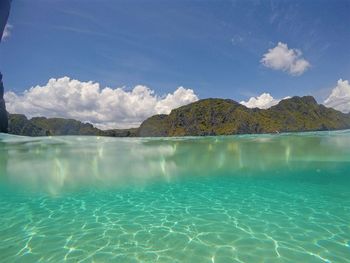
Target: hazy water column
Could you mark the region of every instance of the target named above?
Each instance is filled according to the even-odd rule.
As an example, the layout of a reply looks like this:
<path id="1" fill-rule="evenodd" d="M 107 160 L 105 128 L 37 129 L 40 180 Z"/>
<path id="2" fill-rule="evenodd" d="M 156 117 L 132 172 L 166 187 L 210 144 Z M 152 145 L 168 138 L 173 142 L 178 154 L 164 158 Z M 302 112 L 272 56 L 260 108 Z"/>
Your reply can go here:
<path id="1" fill-rule="evenodd" d="M 0 132 L 7 132 L 8 124 L 8 120 L 6 108 L 4 98 L 3 100 L 4 90 L 2 79 L 2 75 L 0 71 Z M 11 0 L 1 0 L 0 3 L 0 41 L 1 41 L 3 34 L 7 21 L 9 15 Z"/>

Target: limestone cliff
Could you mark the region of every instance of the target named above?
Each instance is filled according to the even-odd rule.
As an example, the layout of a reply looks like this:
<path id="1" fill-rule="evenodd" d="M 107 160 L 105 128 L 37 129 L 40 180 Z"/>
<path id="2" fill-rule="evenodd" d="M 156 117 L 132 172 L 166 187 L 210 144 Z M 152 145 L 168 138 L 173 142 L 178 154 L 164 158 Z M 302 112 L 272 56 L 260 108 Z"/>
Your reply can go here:
<path id="1" fill-rule="evenodd" d="M 7 132 L 8 126 L 7 113 L 4 98 L 3 99 L 4 92 L 4 88 L 2 80 L 2 76 L 0 72 L 0 132 Z M 1 0 L 0 3 L 0 42 L 1 42 L 3 34 L 7 21 L 9 15 L 11 0 Z"/>
<path id="2" fill-rule="evenodd" d="M 0 72 L 0 132 L 7 132 L 8 126 L 8 118 L 6 109 L 5 102 L 3 98 L 4 93 L 4 89 L 2 80 L 2 76 Z"/>

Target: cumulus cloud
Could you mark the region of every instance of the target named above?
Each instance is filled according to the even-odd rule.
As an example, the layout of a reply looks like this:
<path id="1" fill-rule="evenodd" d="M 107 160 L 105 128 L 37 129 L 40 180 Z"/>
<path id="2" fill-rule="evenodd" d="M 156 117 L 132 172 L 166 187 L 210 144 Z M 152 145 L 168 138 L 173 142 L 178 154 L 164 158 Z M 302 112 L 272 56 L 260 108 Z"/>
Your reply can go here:
<path id="1" fill-rule="evenodd" d="M 6 106 L 10 113 L 21 113 L 29 117 L 41 116 L 71 118 L 85 122 L 89 122 L 102 129 L 136 127 L 145 119 L 155 114 L 168 114 L 172 109 L 198 100 L 197 96 L 192 89 L 186 89 L 182 87 L 177 88 L 174 92 L 163 96 L 156 95 L 153 90 L 145 86 L 139 85 L 128 91 L 123 88 L 101 88 L 99 84 L 91 81 L 87 82 L 83 82 L 65 77 L 57 79 L 53 78 L 49 80 L 47 84 L 43 86 L 36 86 L 24 91 L 21 95 L 10 91 L 5 93 Z"/>
<path id="2" fill-rule="evenodd" d="M 5 26 L 4 31 L 2 37 L 1 41 L 2 40 L 4 40 L 10 37 L 12 29 L 13 29 L 13 26 L 11 24 L 7 23 Z"/>
<path id="3" fill-rule="evenodd" d="M 278 104 L 281 100 L 281 99 L 276 99 L 272 97 L 269 93 L 262 93 L 261 95 L 256 97 L 252 97 L 247 101 L 241 101 L 240 103 L 245 106 L 249 108 L 255 108 L 266 109 Z M 289 98 L 291 97 L 286 97 L 282 99 L 285 99 Z"/>
<path id="4" fill-rule="evenodd" d="M 328 98 L 324 101 L 324 105 L 328 107 L 331 107 L 335 109 L 343 112 L 346 113 L 350 112 L 350 85 L 348 80 L 345 80 L 339 79 L 337 83 L 336 87 L 333 88 L 331 93 Z"/>
<path id="5" fill-rule="evenodd" d="M 264 54 L 262 60 L 261 58 L 261 63 L 266 67 L 276 70 L 281 70 L 287 72 L 291 75 L 298 76 L 302 74 L 310 67 L 310 63 L 302 57 L 302 52 L 297 49 L 289 49 L 286 43 L 279 42 L 275 48 L 269 49 L 267 53 Z"/>

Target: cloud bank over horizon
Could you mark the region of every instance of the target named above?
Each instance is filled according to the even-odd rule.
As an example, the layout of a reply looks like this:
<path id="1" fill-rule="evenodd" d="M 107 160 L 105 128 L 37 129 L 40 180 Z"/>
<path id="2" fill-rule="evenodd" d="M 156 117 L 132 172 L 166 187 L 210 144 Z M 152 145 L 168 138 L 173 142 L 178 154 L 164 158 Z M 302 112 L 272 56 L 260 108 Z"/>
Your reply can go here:
<path id="1" fill-rule="evenodd" d="M 51 117 L 71 118 L 79 120 L 83 122 L 88 122 L 101 129 L 124 128 L 137 127 L 145 119 L 155 114 L 168 114 L 172 109 L 198 100 L 198 97 L 192 89 L 187 89 L 183 87 L 178 87 L 175 91 L 164 96 L 158 96 L 153 90 L 146 86 L 140 85 L 135 86 L 132 90 L 128 91 L 123 88 L 111 88 L 107 87 L 101 88 L 99 83 L 90 81 L 84 82 L 66 77 L 60 78 L 51 78 L 46 85 L 42 86 L 38 85 L 27 90 L 20 94 L 9 91 L 5 93 L 5 97 L 7 110 L 11 113 L 17 113 L 24 114 L 29 118 L 38 116 Z"/>
<path id="2" fill-rule="evenodd" d="M 85 82 L 65 77 L 61 78 L 52 78 L 43 86 L 38 85 L 26 90 L 21 94 L 17 94 L 11 91 L 5 93 L 5 98 L 7 110 L 11 113 L 25 114 L 29 118 L 41 116 L 50 118 L 51 117 L 71 118 L 84 122 L 88 122 L 101 129 L 125 128 L 138 127 L 142 121 L 155 114 L 169 114 L 172 109 L 200 100 L 194 91 L 195 90 L 178 87 L 174 92 L 161 96 L 157 95 L 153 90 L 146 86 L 138 85 L 129 91 L 124 88 L 113 88 L 107 87 L 101 88 L 99 83 L 90 81 Z M 348 80 L 339 79 L 336 86 L 332 90 L 329 96 L 323 102 L 324 105 L 346 113 L 350 112 L 350 85 Z M 249 108 L 254 108 L 267 109 L 278 104 L 281 100 L 290 98 L 290 96 L 282 98 L 274 98 L 269 92 L 265 92 L 260 95 L 239 102 Z"/>
<path id="3" fill-rule="evenodd" d="M 267 93 L 262 93 L 260 96 L 248 98 L 250 99 L 246 101 L 240 101 L 240 105 L 241 104 L 249 108 L 254 108 L 267 109 L 273 106 L 278 104 L 281 100 L 286 99 L 291 97 L 288 96 L 282 99 L 276 99 L 271 96 L 271 94 Z"/>
<path id="4" fill-rule="evenodd" d="M 324 102 L 324 106 L 331 107 L 344 113 L 349 113 L 350 111 L 350 85 L 348 80 L 345 80 L 339 79 L 336 86 L 332 89 L 331 93 L 328 97 Z"/>
<path id="5" fill-rule="evenodd" d="M 268 50 L 268 52 L 264 54 L 260 62 L 266 67 L 271 69 L 284 71 L 293 76 L 298 76 L 302 75 L 305 71 L 309 69 L 311 65 L 307 60 L 302 57 L 302 52 L 298 49 L 289 49 L 287 44 L 280 42 L 278 42 L 277 46 L 273 48 Z"/>
<path id="6" fill-rule="evenodd" d="M 350 113 L 350 84 L 348 80 L 339 79 L 336 86 L 332 88 L 331 92 L 328 97 L 324 100 L 322 104 L 329 108 L 333 108 L 344 113 Z M 249 108 L 254 108 L 267 109 L 273 106 L 278 104 L 281 100 L 291 98 L 291 96 L 288 96 L 281 99 L 277 99 L 273 97 L 270 93 L 263 93 L 260 95 L 255 97 L 251 97 L 246 101 L 240 101 L 240 105 L 241 104 Z"/>

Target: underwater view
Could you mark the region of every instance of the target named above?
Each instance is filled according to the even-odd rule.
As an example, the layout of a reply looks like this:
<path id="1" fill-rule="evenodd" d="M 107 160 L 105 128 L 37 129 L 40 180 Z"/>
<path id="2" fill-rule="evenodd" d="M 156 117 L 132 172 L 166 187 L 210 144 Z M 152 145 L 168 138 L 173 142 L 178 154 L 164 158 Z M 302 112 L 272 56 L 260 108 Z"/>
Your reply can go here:
<path id="1" fill-rule="evenodd" d="M 26 1 L 0 0 L 0 263 L 84 263 L 154 263 L 350 263 L 350 0 L 220 0 L 132 0 L 94 0 Z"/>
<path id="2" fill-rule="evenodd" d="M 78 136 L 32 138 L 0 134 L 0 248 L 1 262 L 233 262 L 350 262 L 350 131 L 301 133 L 272 135 L 249 135 L 206 137 L 158 138 L 117 138 Z"/>

